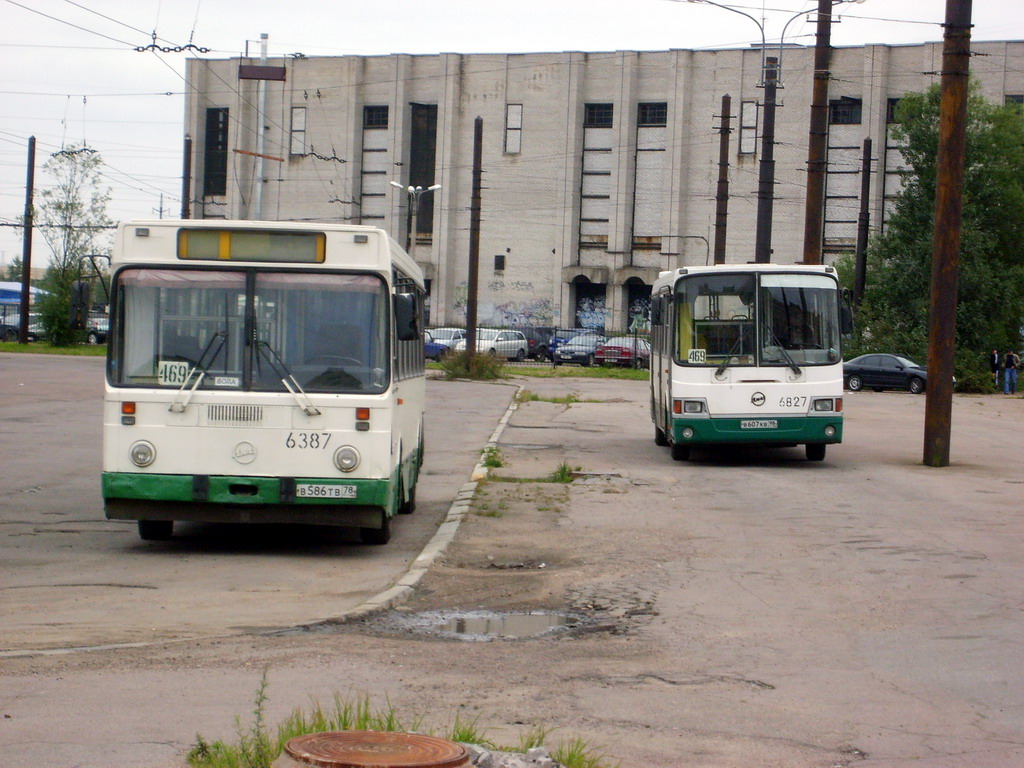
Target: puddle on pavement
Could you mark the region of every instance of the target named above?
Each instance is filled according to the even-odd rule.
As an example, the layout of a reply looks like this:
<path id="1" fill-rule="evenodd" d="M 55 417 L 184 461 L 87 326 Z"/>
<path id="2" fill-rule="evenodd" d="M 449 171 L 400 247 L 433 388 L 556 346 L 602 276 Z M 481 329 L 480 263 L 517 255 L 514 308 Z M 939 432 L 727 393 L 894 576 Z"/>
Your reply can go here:
<path id="1" fill-rule="evenodd" d="M 532 612 L 506 613 L 485 611 L 457 612 L 438 611 L 388 617 L 388 622 L 392 629 L 399 629 L 466 641 L 517 640 L 551 635 L 577 627 L 583 622 L 582 617 L 564 613 L 536 611 Z"/>

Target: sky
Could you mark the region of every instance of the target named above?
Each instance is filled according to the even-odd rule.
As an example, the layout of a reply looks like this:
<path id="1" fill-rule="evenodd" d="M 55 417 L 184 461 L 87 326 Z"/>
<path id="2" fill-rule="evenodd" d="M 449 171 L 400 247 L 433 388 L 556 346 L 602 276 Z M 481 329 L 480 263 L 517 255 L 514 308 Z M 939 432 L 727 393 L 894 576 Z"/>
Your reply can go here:
<path id="1" fill-rule="evenodd" d="M 36 136 L 35 192 L 52 185 L 42 166 L 54 152 L 83 142 L 103 157 L 102 181 L 111 191 L 108 215 L 115 220 L 177 216 L 179 212 L 184 124 L 184 71 L 187 58 L 229 58 L 245 54 L 258 56 L 260 33 L 268 33 L 270 57 L 301 53 L 307 56 L 506 52 L 702 49 L 745 47 L 762 39 L 777 45 L 785 29 L 785 43 L 814 44 L 814 15 L 818 0 L 715 0 L 751 17 L 693 0 L 431 0 L 0 0 L 0 271 L 23 251 L 20 231 L 14 225 L 24 210 L 29 136 Z M 834 7 L 833 45 L 908 44 L 942 40 L 944 0 L 863 0 Z M 1024 40 L 1024 4 L 1018 0 L 973 0 L 973 40 Z M 45 264 L 48 248 L 38 231 L 33 240 L 33 267 Z"/>

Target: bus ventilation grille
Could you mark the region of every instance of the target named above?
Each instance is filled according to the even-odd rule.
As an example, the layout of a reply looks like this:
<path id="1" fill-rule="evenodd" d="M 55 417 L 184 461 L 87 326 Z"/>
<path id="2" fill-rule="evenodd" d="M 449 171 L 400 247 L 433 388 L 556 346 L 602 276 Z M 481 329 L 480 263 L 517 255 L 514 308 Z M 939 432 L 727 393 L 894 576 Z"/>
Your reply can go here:
<path id="1" fill-rule="evenodd" d="M 242 425 L 258 425 L 263 419 L 263 410 L 261 406 L 232 405 L 209 405 L 207 409 L 207 421 L 209 425 L 237 426 Z"/>

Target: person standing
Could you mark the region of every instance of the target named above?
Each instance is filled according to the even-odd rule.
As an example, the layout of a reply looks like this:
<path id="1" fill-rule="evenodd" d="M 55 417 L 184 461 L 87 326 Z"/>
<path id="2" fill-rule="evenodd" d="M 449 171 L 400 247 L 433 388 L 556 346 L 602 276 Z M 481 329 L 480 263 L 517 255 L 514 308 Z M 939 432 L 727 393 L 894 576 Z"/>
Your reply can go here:
<path id="1" fill-rule="evenodd" d="M 999 385 L 999 374 L 1002 363 L 1002 359 L 997 348 L 993 348 L 990 358 L 990 369 L 992 373 L 995 387 L 998 391 Z"/>
<path id="2" fill-rule="evenodd" d="M 1018 355 L 1011 350 L 1007 350 L 1006 354 L 1003 360 L 1004 376 L 1004 394 L 1016 394 L 1017 376 L 1017 371 L 1020 364 L 1020 359 Z"/>

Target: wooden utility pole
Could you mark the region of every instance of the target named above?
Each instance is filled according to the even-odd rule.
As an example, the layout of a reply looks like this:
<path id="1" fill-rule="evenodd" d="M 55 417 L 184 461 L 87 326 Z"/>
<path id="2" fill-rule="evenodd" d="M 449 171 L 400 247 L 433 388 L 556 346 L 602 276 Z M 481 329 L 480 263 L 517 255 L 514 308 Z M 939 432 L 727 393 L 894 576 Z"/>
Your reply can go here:
<path id="1" fill-rule="evenodd" d="M 772 236 L 775 171 L 774 149 L 778 78 L 778 57 L 766 57 L 764 69 L 764 117 L 758 189 L 755 252 L 755 263 L 770 263 L 772 250 L 771 244 Z"/>
<path id="2" fill-rule="evenodd" d="M 31 270 L 33 218 L 34 174 L 36 138 L 31 136 L 28 143 L 27 171 L 23 231 L 22 284 L 19 308 L 19 332 L 18 336 L 20 344 L 28 344 L 29 311 L 31 287 Z"/>
<path id="3" fill-rule="evenodd" d="M 866 282 L 866 250 L 870 223 L 869 203 L 871 168 L 872 138 L 865 138 L 863 144 L 862 157 L 860 202 L 855 259 L 855 275 L 853 297 L 855 306 L 859 306 L 863 298 Z"/>
<path id="4" fill-rule="evenodd" d="M 808 150 L 803 258 L 804 264 L 821 264 L 827 156 L 828 109 L 828 91 L 830 75 L 831 44 L 830 40 L 832 0 L 818 0 L 814 69 Z"/>
<path id="5" fill-rule="evenodd" d="M 729 186 L 729 137 L 731 130 L 731 98 L 729 94 L 722 96 L 721 113 L 719 167 L 719 173 L 717 185 L 714 245 L 714 264 L 725 264 Z"/>
<path id="6" fill-rule="evenodd" d="M 923 464 L 937 467 L 949 465 L 959 255 L 961 238 L 962 188 L 964 173 L 972 0 L 947 0 L 945 22 L 941 90 L 929 324 L 928 386 L 926 392 L 925 428 Z"/>
<path id="7" fill-rule="evenodd" d="M 474 122 L 474 133 L 472 183 L 470 217 L 469 261 L 468 279 L 466 329 L 467 334 L 466 347 L 467 354 L 472 357 L 476 352 L 476 335 L 479 267 L 479 250 L 481 215 L 482 161 L 482 148 L 483 118 L 478 116 Z"/>

